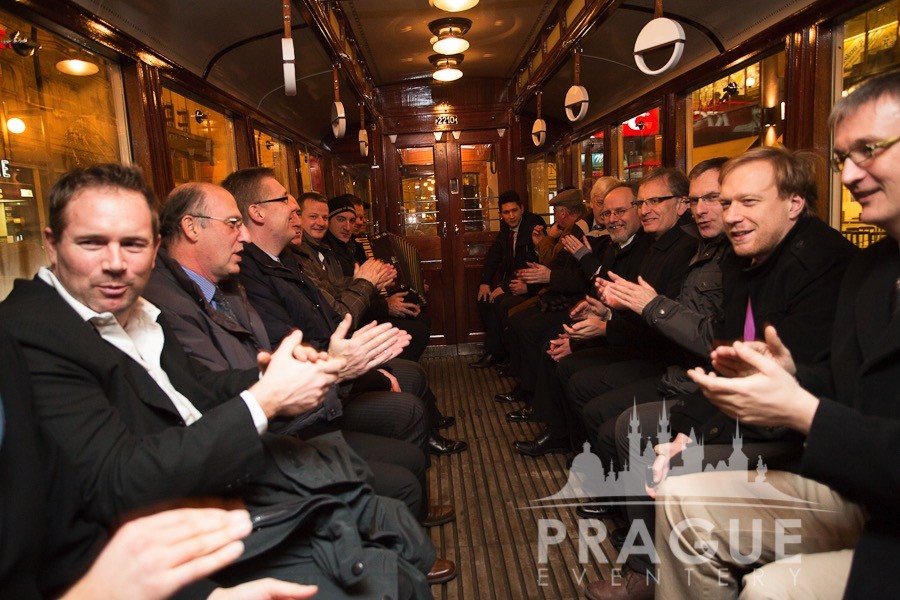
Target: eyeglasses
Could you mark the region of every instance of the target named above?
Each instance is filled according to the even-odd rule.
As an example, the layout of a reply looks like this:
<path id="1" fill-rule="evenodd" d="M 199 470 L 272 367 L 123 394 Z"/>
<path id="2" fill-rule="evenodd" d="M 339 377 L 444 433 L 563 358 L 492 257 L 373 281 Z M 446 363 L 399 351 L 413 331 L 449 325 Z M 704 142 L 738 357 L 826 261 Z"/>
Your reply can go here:
<path id="1" fill-rule="evenodd" d="M 625 213 L 632 209 L 630 208 L 620 208 L 613 210 L 606 210 L 600 213 L 600 218 L 606 220 L 604 219 L 609 219 L 613 213 L 617 218 L 621 218 Z"/>
<path id="2" fill-rule="evenodd" d="M 675 198 L 680 197 L 676 195 L 668 195 L 670 196 L 653 197 L 642 200 L 635 200 L 631 202 L 631 205 L 636 208 L 640 209 L 645 203 L 649 205 L 654 207 L 665 201 Z"/>
<path id="3" fill-rule="evenodd" d="M 239 229 L 243 224 L 242 218 L 238 217 L 233 217 L 223 218 L 205 215 L 194 214 L 190 214 L 190 216 L 197 218 L 201 218 L 210 219 L 222 222 L 229 226 L 232 229 Z"/>
<path id="4" fill-rule="evenodd" d="M 889 139 L 865 144 L 851 149 L 845 153 L 835 150 L 831 159 L 831 166 L 834 171 L 841 172 L 847 159 L 851 159 L 855 165 L 861 165 L 878 155 L 881 151 L 886 149 L 900 141 L 900 135 Z"/>
<path id="5" fill-rule="evenodd" d="M 719 192 L 710 192 L 710 193 L 697 197 L 687 197 L 688 202 L 692 208 L 697 206 L 701 202 L 708 205 L 719 203 Z"/>
<path id="6" fill-rule="evenodd" d="M 259 201 L 252 203 L 253 204 L 262 204 L 276 202 L 287 202 L 289 198 L 289 196 L 284 196 L 282 197 Z"/>

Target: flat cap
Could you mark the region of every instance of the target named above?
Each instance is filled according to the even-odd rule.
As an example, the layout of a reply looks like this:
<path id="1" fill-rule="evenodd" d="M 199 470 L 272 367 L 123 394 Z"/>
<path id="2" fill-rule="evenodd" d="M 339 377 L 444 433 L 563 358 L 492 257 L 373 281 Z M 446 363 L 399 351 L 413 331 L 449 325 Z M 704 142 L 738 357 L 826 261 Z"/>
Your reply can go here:
<path id="1" fill-rule="evenodd" d="M 554 207 L 558 206 L 566 208 L 570 210 L 576 210 L 584 205 L 582 193 L 580 189 L 570 189 L 559 192 L 553 199 L 550 200 L 549 204 Z"/>

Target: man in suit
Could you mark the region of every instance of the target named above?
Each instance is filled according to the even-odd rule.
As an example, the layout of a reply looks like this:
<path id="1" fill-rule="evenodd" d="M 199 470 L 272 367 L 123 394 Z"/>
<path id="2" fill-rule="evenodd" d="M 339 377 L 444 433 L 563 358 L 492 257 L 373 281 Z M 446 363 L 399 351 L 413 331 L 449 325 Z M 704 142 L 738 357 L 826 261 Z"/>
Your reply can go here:
<path id="1" fill-rule="evenodd" d="M 772 327 L 766 329 L 766 344 L 735 343 L 733 347 L 719 347 L 712 355 L 714 367 L 728 377 L 711 377 L 698 368 L 690 373 L 708 399 L 726 413 L 758 426 L 789 428 L 806 436 L 799 474 L 768 471 L 766 480 L 798 498 L 815 502 L 815 511 L 795 513 L 770 507 L 744 509 L 741 519 L 760 518 L 766 527 L 775 518 L 796 517 L 801 524 L 790 532 L 797 539 L 789 550 L 802 553 L 798 560 L 778 562 L 769 538 L 763 537 L 761 557 L 751 565 L 734 565 L 725 543 L 714 549 L 709 561 L 692 569 L 693 581 L 688 588 L 684 568 L 663 541 L 674 525 L 693 512 L 680 501 L 689 485 L 702 494 L 721 484 L 747 486 L 747 482 L 727 482 L 728 473 L 683 476 L 669 479 L 658 492 L 667 499 L 665 512 L 660 510 L 658 544 L 662 570 L 659 590 L 661 598 L 692 596 L 735 598 L 738 591 L 737 577 L 755 566 L 766 565 L 742 578 L 747 593 L 777 597 L 836 597 L 842 590 L 845 598 L 892 597 L 900 587 L 896 559 L 900 546 L 900 511 L 897 504 L 900 483 L 896 449 L 900 443 L 900 313 L 897 300 L 900 277 L 900 169 L 900 76 L 897 72 L 868 81 L 834 106 L 831 119 L 834 129 L 833 169 L 840 171 L 843 183 L 861 206 L 860 221 L 884 228 L 888 237 L 861 252 L 851 263 L 840 289 L 829 361 L 813 369 L 797 364 Z M 690 548 L 707 536 L 694 528 L 671 534 L 673 540 Z M 726 518 L 719 509 L 703 514 L 714 526 Z M 711 570 L 721 574 L 711 580 Z"/>
<path id="2" fill-rule="evenodd" d="M 522 201 L 517 192 L 509 190 L 500 194 L 498 201 L 501 222 L 498 234 L 485 256 L 483 269 L 477 297 L 479 313 L 485 330 L 484 350 L 482 356 L 469 365 L 474 368 L 486 368 L 505 361 L 503 329 L 509 310 L 533 296 L 526 285 L 515 277 L 516 272 L 537 259 L 531 233 L 537 227 L 545 227 L 543 218 L 524 209 Z"/>
<path id="3" fill-rule="evenodd" d="M 266 432 L 271 419 L 296 416 L 317 408 L 342 369 L 357 362 L 358 369 L 399 351 L 394 335 L 373 346 L 332 358 L 299 345 L 302 335 L 294 333 L 273 353 L 260 358 L 268 365 L 260 378 L 259 369 L 213 373 L 194 367 L 154 306 L 139 297 L 152 270 L 159 239 L 152 195 L 136 170 L 118 165 L 99 165 L 66 173 L 51 189 L 48 227 L 44 234 L 51 265 L 31 281 L 19 280 L 0 308 L 0 321 L 22 347 L 32 376 L 35 408 L 43 434 L 54 440 L 74 475 L 88 520 L 111 526 L 133 510 L 189 497 L 220 496 L 244 501 L 254 518 L 256 530 L 247 539 L 241 561 L 216 575 L 219 583 L 233 584 L 265 575 L 316 585 L 329 597 L 371 597 L 389 590 L 401 597 L 431 597 L 424 575 L 434 561 L 434 548 L 403 503 L 374 495 L 365 480 L 368 470 L 336 433 L 307 443 Z"/>
<path id="4" fill-rule="evenodd" d="M 222 187 L 207 183 L 188 183 L 177 187 L 168 195 L 160 216 L 161 246 L 153 272 L 142 296 L 160 309 L 186 352 L 212 370 L 247 369 L 257 367 L 257 352 L 271 350 L 261 319 L 249 303 L 237 277 L 240 267 L 240 251 L 250 239 L 234 198 Z M 425 426 L 414 422 L 398 423 L 395 432 L 403 437 L 396 439 L 367 432 L 370 410 L 377 410 L 378 402 L 393 415 L 394 394 L 349 395 L 349 384 L 342 400 L 336 393 L 324 403 L 318 420 L 310 419 L 302 426 L 303 435 L 341 427 L 349 445 L 366 460 L 374 475 L 374 487 L 378 494 L 403 500 L 414 514 L 421 518 L 426 526 L 435 525 L 435 515 L 447 512 L 440 507 L 425 510 L 425 477 L 427 458 L 415 444 L 424 441 Z M 353 413 L 364 405 L 367 411 L 357 418 Z M 300 426 L 291 422 L 290 427 L 300 434 Z M 416 419 L 425 421 L 421 411 Z"/>
<path id="5" fill-rule="evenodd" d="M 250 302 L 262 318 L 271 342 L 277 343 L 290 332 L 299 328 L 308 342 L 318 349 L 330 348 L 341 319 L 333 296 L 317 285 L 310 273 L 320 268 L 315 257 L 307 258 L 311 263 L 308 270 L 301 266 L 301 262 L 289 247 L 297 236 L 306 236 L 299 214 L 300 209 L 296 201 L 277 180 L 270 169 L 260 167 L 235 171 L 223 182 L 223 186 L 233 195 L 240 209 L 251 238 L 242 251 L 242 263 L 239 277 L 246 290 Z M 416 362 L 396 359 L 381 369 L 368 373 L 353 386 L 356 392 L 403 392 L 393 396 L 392 411 L 386 411 L 382 405 L 371 411 L 367 420 L 368 432 L 377 433 L 373 428 L 381 428 L 381 433 L 390 437 L 399 437 L 390 433 L 400 423 L 408 423 L 408 413 L 421 410 L 422 403 L 427 416 L 421 445 L 433 454 L 448 454 L 461 452 L 467 447 L 466 442 L 444 438 L 436 429 L 452 425 L 452 417 L 444 418 L 437 409 L 436 400 L 428 385 L 424 371 Z M 323 223 L 319 217 L 307 221 Z M 365 331 L 371 324 L 356 331 Z"/>

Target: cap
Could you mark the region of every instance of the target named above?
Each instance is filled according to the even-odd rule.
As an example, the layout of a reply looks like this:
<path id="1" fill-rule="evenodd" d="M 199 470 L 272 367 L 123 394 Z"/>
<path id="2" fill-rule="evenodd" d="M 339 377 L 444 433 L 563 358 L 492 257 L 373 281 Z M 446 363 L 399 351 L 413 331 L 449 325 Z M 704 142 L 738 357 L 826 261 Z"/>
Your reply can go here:
<path id="1" fill-rule="evenodd" d="M 559 192 L 553 199 L 550 200 L 549 204 L 554 207 L 558 206 L 566 208 L 570 210 L 576 210 L 584 205 L 582 193 L 580 189 L 570 189 Z"/>

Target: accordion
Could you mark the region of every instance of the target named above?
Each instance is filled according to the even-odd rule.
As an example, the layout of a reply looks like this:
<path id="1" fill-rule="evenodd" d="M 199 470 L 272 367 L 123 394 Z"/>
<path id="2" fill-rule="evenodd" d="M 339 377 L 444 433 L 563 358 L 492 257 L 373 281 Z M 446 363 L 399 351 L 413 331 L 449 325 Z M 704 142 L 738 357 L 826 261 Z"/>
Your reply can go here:
<path id="1" fill-rule="evenodd" d="M 373 258 L 381 260 L 395 267 L 397 276 L 392 285 L 385 289 L 386 295 L 390 295 L 400 292 L 407 292 L 406 301 L 416 303 L 423 307 L 427 304 L 420 256 L 418 250 L 404 238 L 390 233 L 383 233 L 369 237 L 361 236 L 354 239 L 363 247 L 367 258 Z"/>

